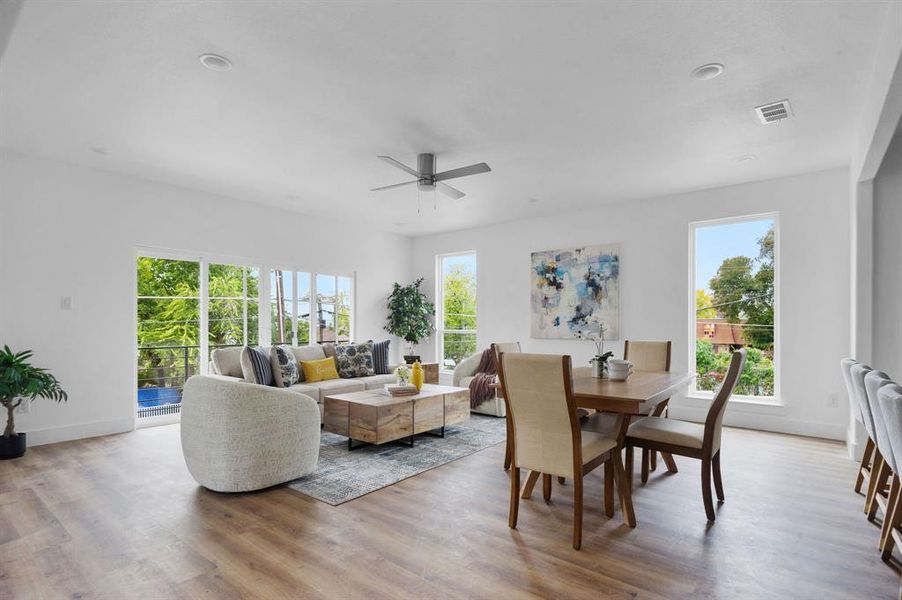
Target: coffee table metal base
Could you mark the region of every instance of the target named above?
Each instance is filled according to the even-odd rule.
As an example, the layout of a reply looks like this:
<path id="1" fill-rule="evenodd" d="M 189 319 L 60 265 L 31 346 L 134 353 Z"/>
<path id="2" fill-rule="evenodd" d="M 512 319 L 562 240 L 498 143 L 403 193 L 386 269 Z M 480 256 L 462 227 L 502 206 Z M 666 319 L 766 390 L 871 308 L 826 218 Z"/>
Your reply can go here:
<path id="1" fill-rule="evenodd" d="M 361 442 L 349 437 L 348 440 L 348 450 L 351 451 L 369 446 L 379 445 L 366 442 Z M 435 430 L 426 431 L 420 433 L 442 438 L 445 438 L 445 427 L 443 426 Z M 414 441 L 415 435 L 411 435 L 411 436 L 393 441 L 396 442 L 407 447 L 414 447 Z"/>

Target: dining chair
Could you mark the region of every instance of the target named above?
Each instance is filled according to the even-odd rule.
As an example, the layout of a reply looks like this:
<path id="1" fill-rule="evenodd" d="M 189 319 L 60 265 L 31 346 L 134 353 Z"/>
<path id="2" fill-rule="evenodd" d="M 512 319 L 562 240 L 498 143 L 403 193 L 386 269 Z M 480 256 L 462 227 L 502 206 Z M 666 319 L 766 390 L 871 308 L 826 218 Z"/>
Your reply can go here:
<path id="1" fill-rule="evenodd" d="M 626 340 L 624 344 L 624 360 L 629 360 L 636 370 L 670 372 L 672 341 L 634 341 Z M 602 413 L 596 413 L 583 421 L 583 429 L 612 436 L 617 418 L 613 415 Z M 657 469 L 657 451 L 642 449 L 641 478 L 642 483 L 647 482 L 649 472 Z M 666 417 L 669 398 L 654 405 L 640 406 L 639 416 Z M 679 472 L 671 453 L 662 453 L 662 458 L 665 462 L 669 472 L 674 473 Z"/>
<path id="2" fill-rule="evenodd" d="M 841 370 L 845 384 L 850 404 L 853 408 L 853 414 L 856 420 L 863 425 L 865 424 L 864 410 L 861 405 L 858 395 L 855 390 L 851 376 L 851 367 L 859 363 L 855 360 L 850 358 L 845 358 L 840 361 Z M 872 462 L 874 455 L 875 442 L 868 431 L 864 450 L 859 468 L 856 474 L 856 479 L 854 489 L 859 494 L 863 485 L 870 481 Z"/>
<path id="3" fill-rule="evenodd" d="M 546 500 L 550 498 L 551 476 L 573 477 L 574 501 L 573 546 L 577 550 L 581 548 L 583 505 L 583 477 L 597 467 L 620 459 L 617 440 L 595 433 L 581 431 L 572 392 L 571 357 L 565 356 L 519 353 L 500 353 L 499 374 L 507 411 L 512 427 L 510 439 L 512 450 L 509 528 L 517 528 L 520 493 L 520 471 L 527 468 L 530 472 L 522 491 L 523 498 L 529 498 L 539 475 L 543 475 L 543 489 Z M 612 482 L 605 478 L 606 492 L 605 511 L 608 516 L 613 516 L 613 505 L 607 502 L 607 488 L 613 489 Z M 626 516 L 629 497 L 621 488 L 620 498 L 623 511 Z M 619 464 L 618 473 L 622 473 L 622 463 L 616 463 L 615 469 Z"/>
<path id="4" fill-rule="evenodd" d="M 500 372 L 500 353 L 521 353 L 521 347 L 519 342 L 508 342 L 506 343 L 492 343 L 491 347 L 495 354 L 497 370 Z M 503 467 L 505 471 L 509 470 L 511 463 L 511 447 L 508 443 L 506 446 L 505 457 Z M 509 414 L 505 409 L 505 414 L 507 437 L 510 438 L 511 434 L 511 423 Z M 503 401 L 503 390 L 498 389 L 495 394 Z"/>
<path id="5" fill-rule="evenodd" d="M 868 512 L 868 521 L 874 521 L 878 509 L 883 513 L 885 521 L 886 517 L 892 476 L 897 472 L 889 441 L 885 420 L 877 398 L 879 389 L 891 382 L 890 378 L 881 371 L 872 370 L 864 376 L 865 392 L 874 423 L 874 429 L 876 436 L 875 443 L 883 458 L 882 468 L 876 475 L 877 483 L 874 489 L 874 494 Z"/>
<path id="6" fill-rule="evenodd" d="M 891 454 L 896 465 L 902 465 L 902 387 L 895 383 L 889 383 L 878 390 L 878 403 L 884 417 L 888 436 Z M 902 496 L 898 472 L 895 472 L 891 486 L 889 506 L 881 533 L 881 555 L 884 560 L 888 560 L 891 556 L 893 548 L 897 545 L 902 545 Z"/>
<path id="7" fill-rule="evenodd" d="M 874 499 L 882 485 L 877 484 L 882 478 L 885 482 L 883 475 L 888 467 L 885 463 L 882 451 L 877 443 L 877 438 L 872 408 L 868 400 L 865 384 L 865 376 L 872 371 L 870 366 L 859 363 L 851 366 L 850 371 L 850 376 L 852 387 L 862 411 L 864 424 L 870 438 L 874 441 L 873 460 L 863 510 L 870 517 Z"/>
<path id="8" fill-rule="evenodd" d="M 746 360 L 746 349 L 741 349 L 734 352 L 724 379 L 715 393 L 704 423 L 700 424 L 654 416 L 640 418 L 630 425 L 625 439 L 627 483 L 631 485 L 631 471 L 633 448 L 638 447 L 702 460 L 701 476 L 703 501 L 708 521 L 715 521 L 715 514 L 711 494 L 712 470 L 715 489 L 720 503 L 724 501 L 720 464 L 721 453 L 720 448 L 722 425 L 727 404 L 734 390 Z"/>

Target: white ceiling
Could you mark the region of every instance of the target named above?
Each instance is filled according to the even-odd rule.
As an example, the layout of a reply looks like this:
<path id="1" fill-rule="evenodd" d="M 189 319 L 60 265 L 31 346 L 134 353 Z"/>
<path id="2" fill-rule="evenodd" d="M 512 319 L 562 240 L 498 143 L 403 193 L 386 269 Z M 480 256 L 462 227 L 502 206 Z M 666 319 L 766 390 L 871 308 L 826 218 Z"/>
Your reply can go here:
<path id="1" fill-rule="evenodd" d="M 281 2 L 42 2 L 27 0 L 0 65 L 0 142 L 5 148 L 200 189 L 308 213 L 358 218 L 384 229 L 417 235 L 627 200 L 847 165 L 887 2 L 594 2 L 590 3 L 386 2 L 297 3 Z M 411 188 L 373 194 L 368 188 L 407 180 L 407 176 L 374 158 L 385 153 L 413 166 L 416 152 L 436 152 L 440 170 L 486 161 L 494 172 L 450 182 L 469 195 L 456 203 L 439 195 L 439 210 L 416 213 L 417 191 Z M 752 107 L 789 97 L 796 114 L 792 121 L 760 126 Z M 196 58 L 207 51 L 230 57 L 235 68 L 225 73 L 203 69 Z M 725 74 L 709 82 L 690 79 L 691 69 L 712 60 L 726 64 Z M 736 156 L 750 154 L 758 160 L 737 163 Z"/>

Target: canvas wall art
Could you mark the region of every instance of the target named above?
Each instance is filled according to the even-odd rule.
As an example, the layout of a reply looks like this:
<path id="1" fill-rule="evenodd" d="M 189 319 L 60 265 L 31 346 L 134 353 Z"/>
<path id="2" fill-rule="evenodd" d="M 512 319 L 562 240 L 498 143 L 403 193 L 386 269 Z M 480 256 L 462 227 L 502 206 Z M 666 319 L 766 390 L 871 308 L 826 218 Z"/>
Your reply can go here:
<path id="1" fill-rule="evenodd" d="M 535 338 L 576 338 L 580 332 L 597 334 L 601 322 L 606 328 L 605 339 L 619 340 L 619 245 L 594 245 L 560 250 L 536 252 L 531 255 L 531 336 Z"/>

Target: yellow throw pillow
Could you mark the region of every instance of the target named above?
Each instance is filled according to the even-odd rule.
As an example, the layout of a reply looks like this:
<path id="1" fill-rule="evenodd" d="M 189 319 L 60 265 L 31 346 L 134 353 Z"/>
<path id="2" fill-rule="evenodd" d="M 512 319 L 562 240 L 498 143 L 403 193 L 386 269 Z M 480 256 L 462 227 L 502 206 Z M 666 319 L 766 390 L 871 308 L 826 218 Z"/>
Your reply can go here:
<path id="1" fill-rule="evenodd" d="M 302 368 L 304 372 L 305 381 L 311 383 L 325 380 L 338 379 L 339 377 L 336 367 L 335 359 L 331 356 L 324 359 L 300 362 Z"/>

